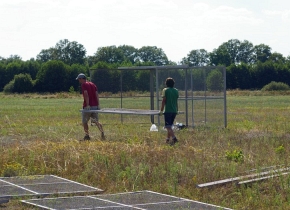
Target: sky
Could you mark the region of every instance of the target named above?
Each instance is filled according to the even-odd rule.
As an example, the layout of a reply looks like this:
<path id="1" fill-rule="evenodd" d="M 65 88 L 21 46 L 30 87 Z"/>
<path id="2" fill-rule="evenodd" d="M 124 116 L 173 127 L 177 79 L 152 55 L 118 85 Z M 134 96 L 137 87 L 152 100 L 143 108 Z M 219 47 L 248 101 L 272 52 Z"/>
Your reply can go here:
<path id="1" fill-rule="evenodd" d="M 145 46 L 155 46 L 162 49 L 170 61 L 178 62 L 193 50 L 204 49 L 210 52 L 231 39 L 246 40 L 254 45 L 265 44 L 272 48 L 272 52 L 279 52 L 286 57 L 290 55 L 290 0 L 285 0 L 0 0 L 0 56 L 6 58 L 12 55 L 19 55 L 24 61 L 35 57 L 43 50 L 54 46 L 61 40 L 65 39 L 83 45 L 87 52 L 87 56 L 93 56 L 99 47 L 129 45 L 138 48 Z"/>

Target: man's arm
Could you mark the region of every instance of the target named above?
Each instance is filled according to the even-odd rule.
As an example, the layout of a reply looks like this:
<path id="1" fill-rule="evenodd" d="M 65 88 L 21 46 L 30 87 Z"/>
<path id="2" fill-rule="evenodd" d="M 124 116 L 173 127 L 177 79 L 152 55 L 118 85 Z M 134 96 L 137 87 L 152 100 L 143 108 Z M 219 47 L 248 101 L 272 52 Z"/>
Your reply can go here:
<path id="1" fill-rule="evenodd" d="M 83 92 L 85 103 L 86 101 L 86 105 L 89 106 L 89 96 L 87 90 L 84 90 L 84 94 Z"/>
<path id="2" fill-rule="evenodd" d="M 166 102 L 166 98 L 164 96 L 162 100 L 161 109 L 160 108 L 161 112 L 163 112 Z"/>
<path id="3" fill-rule="evenodd" d="M 99 98 L 98 91 L 94 92 L 96 93 L 96 99 L 98 106 L 99 107 L 100 107 Z"/>
<path id="4" fill-rule="evenodd" d="M 163 89 L 162 92 L 162 100 L 161 107 L 160 111 L 163 112 L 166 102 L 165 91 L 167 89 Z"/>

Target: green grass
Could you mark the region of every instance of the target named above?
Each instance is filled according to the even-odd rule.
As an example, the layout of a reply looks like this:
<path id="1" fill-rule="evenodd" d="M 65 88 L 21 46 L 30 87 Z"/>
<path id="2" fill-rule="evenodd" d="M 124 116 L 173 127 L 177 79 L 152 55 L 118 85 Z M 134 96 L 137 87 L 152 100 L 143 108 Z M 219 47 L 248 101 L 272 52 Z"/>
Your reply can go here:
<path id="1" fill-rule="evenodd" d="M 107 141 L 100 141 L 100 134 L 95 126 L 89 126 L 93 140 L 89 142 L 78 142 L 84 137 L 79 109 L 82 103 L 82 95 L 61 93 L 53 95 L 38 95 L 34 94 L 18 95 L 0 95 L 0 176 L 51 174 L 56 175 L 103 189 L 108 193 L 115 193 L 127 191 L 149 190 L 236 209 L 289 209 L 290 195 L 289 190 L 290 176 L 282 176 L 248 186 L 237 186 L 231 184 L 208 189 L 195 188 L 197 184 L 253 173 L 248 171 L 255 169 L 259 172 L 265 167 L 282 165 L 286 167 L 290 166 L 289 161 L 290 115 L 289 111 L 290 97 L 286 95 L 261 94 L 229 92 L 227 97 L 228 111 L 228 125 L 227 129 L 199 127 L 175 132 L 180 141 L 178 145 L 171 147 L 165 144 L 166 131 L 150 132 L 150 120 L 148 116 L 144 117 L 130 115 L 124 116 L 122 124 L 120 115 L 106 114 L 99 114 L 100 121 L 104 124 L 104 129 L 107 137 Z M 125 106 L 135 105 L 133 108 L 148 109 L 149 105 L 140 98 L 126 99 Z M 119 99 L 111 99 L 101 98 L 101 107 L 119 107 Z M 30 209 L 16 199 L 7 204 L 2 204 L 8 209 Z"/>

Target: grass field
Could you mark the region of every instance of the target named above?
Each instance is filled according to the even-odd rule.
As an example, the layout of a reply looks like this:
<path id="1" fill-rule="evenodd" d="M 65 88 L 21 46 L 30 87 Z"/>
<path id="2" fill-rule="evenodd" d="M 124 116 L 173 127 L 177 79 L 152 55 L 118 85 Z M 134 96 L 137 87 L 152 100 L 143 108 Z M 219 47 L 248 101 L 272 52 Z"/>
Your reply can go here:
<path id="1" fill-rule="evenodd" d="M 265 168 L 274 166 L 289 167 L 290 113 L 290 96 L 277 93 L 262 94 L 255 92 L 229 92 L 227 97 L 228 125 L 227 129 L 200 126 L 175 132 L 180 142 L 172 147 L 165 145 L 166 132 L 159 128 L 160 132 L 150 132 L 150 117 L 130 116 L 124 116 L 122 124 L 120 115 L 104 114 L 99 115 L 100 120 L 104 125 L 106 141 L 100 141 L 100 134 L 95 126 L 90 126 L 91 135 L 93 139 L 89 142 L 78 142 L 84 137 L 79 109 L 82 103 L 82 95 L 62 93 L 51 95 L 38 95 L 34 94 L 16 95 L 0 95 L 0 176 L 11 176 L 52 174 L 96 187 L 104 190 L 108 193 L 116 193 L 128 191 L 149 190 L 235 209 L 290 209 L 290 175 L 282 176 L 244 186 L 239 186 L 231 184 L 209 188 L 196 188 L 198 184 L 259 172 Z M 16 198 L 0 207 L 6 209 L 32 209 L 22 205 Z M 116 107 L 117 99 L 101 98 L 101 107 Z M 132 104 L 137 108 L 148 109 L 148 105 L 133 99 L 127 103 Z"/>

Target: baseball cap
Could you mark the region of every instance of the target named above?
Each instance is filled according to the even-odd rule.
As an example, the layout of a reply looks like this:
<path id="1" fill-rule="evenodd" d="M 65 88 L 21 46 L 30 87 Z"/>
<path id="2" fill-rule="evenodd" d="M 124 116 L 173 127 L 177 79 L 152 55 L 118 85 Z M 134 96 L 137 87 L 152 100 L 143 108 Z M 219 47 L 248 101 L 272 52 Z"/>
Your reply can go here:
<path id="1" fill-rule="evenodd" d="M 77 76 L 76 80 L 80 79 L 83 78 L 81 79 L 86 79 L 86 78 L 85 74 L 81 73 Z"/>

